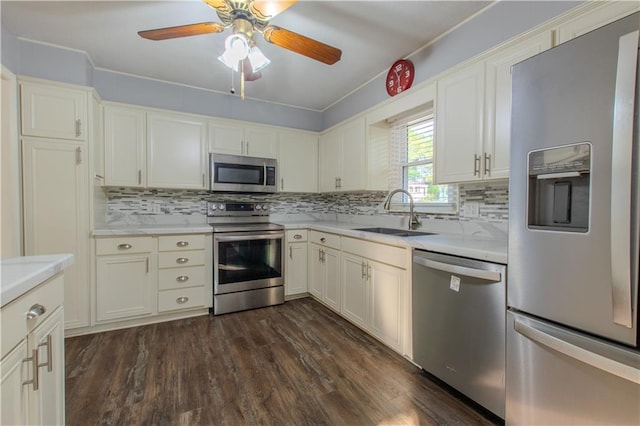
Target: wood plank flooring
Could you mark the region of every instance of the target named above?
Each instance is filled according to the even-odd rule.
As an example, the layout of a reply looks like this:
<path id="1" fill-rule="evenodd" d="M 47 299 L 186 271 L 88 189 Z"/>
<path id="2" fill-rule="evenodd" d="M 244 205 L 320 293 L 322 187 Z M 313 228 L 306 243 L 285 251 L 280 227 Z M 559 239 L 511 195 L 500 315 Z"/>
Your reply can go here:
<path id="1" fill-rule="evenodd" d="M 445 391 L 409 362 L 311 298 L 303 298 L 273 307 L 218 316 L 207 316 L 66 339 L 66 420 L 69 425 L 299 425 L 311 424 L 344 425 L 492 424 L 494 419 L 489 418 Z"/>

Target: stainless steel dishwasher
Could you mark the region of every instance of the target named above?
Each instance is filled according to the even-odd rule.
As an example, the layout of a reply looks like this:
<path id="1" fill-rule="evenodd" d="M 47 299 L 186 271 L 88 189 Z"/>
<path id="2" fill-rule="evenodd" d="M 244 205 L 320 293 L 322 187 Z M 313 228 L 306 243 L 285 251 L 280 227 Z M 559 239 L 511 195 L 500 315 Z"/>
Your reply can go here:
<path id="1" fill-rule="evenodd" d="M 413 361 L 425 370 L 500 417 L 504 418 L 505 400 L 506 266 L 502 265 L 418 250 L 413 252 L 412 284 Z"/>

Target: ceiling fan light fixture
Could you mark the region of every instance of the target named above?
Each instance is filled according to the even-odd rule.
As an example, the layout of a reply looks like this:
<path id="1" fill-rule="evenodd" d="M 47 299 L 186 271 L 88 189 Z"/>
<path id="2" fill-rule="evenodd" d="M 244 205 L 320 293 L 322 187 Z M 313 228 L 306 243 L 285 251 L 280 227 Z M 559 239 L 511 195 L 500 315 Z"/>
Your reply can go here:
<path id="1" fill-rule="evenodd" d="M 238 66 L 239 62 L 247 57 L 249 53 L 249 46 L 248 41 L 243 34 L 234 34 L 227 37 L 225 44 L 225 51 L 218 59 L 228 67 L 233 69 L 234 71 L 238 71 Z"/>
<path id="2" fill-rule="evenodd" d="M 252 71 L 254 73 L 259 72 L 271 63 L 271 62 L 261 51 L 258 47 L 254 45 L 249 50 L 248 55 L 248 59 L 251 65 Z"/>

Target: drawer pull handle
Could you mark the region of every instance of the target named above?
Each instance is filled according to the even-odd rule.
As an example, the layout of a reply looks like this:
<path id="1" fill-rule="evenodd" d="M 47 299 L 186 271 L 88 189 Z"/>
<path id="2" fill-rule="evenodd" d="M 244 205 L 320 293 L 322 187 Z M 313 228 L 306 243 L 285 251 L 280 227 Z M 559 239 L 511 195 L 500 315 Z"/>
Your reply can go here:
<path id="1" fill-rule="evenodd" d="M 180 241 L 175 244 L 179 247 L 187 247 L 189 244 L 189 242 L 184 241 Z"/>
<path id="2" fill-rule="evenodd" d="M 39 386 L 39 366 L 38 353 L 38 349 L 32 349 L 32 356 L 26 358 L 21 361 L 24 363 L 31 362 L 32 372 L 32 379 L 30 380 L 23 381 L 22 384 L 24 386 L 29 384 L 33 385 L 33 391 L 38 390 Z"/>
<path id="3" fill-rule="evenodd" d="M 187 297 L 180 297 L 176 299 L 176 302 L 179 304 L 184 304 L 188 302 L 189 298 Z"/>
<path id="4" fill-rule="evenodd" d="M 295 234 L 293 237 L 293 238 L 298 240 L 302 238 L 302 235 L 298 234 Z"/>
<path id="5" fill-rule="evenodd" d="M 326 242 L 326 238 L 325 237 L 321 237 L 323 238 L 320 238 L 320 240 L 322 243 Z"/>
<path id="6" fill-rule="evenodd" d="M 176 279 L 177 282 L 181 282 L 181 283 L 185 282 L 189 280 L 189 277 L 187 276 L 178 276 Z"/>
<path id="7" fill-rule="evenodd" d="M 132 245 L 127 243 L 123 243 L 125 244 L 121 244 L 116 247 L 120 250 L 127 250 L 132 248 Z"/>
<path id="8" fill-rule="evenodd" d="M 43 363 L 38 363 L 38 367 L 47 367 L 47 372 L 52 372 L 53 370 L 53 361 L 52 363 L 53 356 L 52 341 L 52 337 L 50 333 L 47 337 L 47 338 L 46 342 L 38 344 L 38 348 L 39 347 L 47 346 L 47 361 Z"/>
<path id="9" fill-rule="evenodd" d="M 29 310 L 26 315 L 28 320 L 29 319 L 34 319 L 40 316 L 46 312 L 46 308 L 42 305 L 38 304 L 34 304 Z"/>
<path id="10" fill-rule="evenodd" d="M 190 259 L 183 257 L 181 257 L 176 259 L 176 262 L 180 264 L 184 264 L 188 262 L 189 260 Z"/>

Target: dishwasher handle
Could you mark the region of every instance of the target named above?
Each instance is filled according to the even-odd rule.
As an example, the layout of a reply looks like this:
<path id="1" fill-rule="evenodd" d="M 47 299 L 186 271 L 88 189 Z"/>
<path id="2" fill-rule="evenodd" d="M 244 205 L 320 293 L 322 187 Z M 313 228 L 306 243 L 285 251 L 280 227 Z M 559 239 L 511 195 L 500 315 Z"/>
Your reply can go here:
<path id="1" fill-rule="evenodd" d="M 502 276 L 501 272 L 495 271 L 490 271 L 456 265 L 423 258 L 418 256 L 413 256 L 413 262 L 422 266 L 451 273 L 485 280 L 494 282 L 498 282 L 502 280 Z"/>

